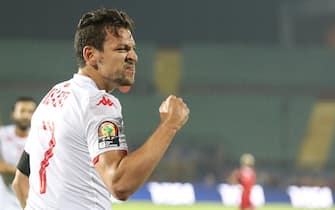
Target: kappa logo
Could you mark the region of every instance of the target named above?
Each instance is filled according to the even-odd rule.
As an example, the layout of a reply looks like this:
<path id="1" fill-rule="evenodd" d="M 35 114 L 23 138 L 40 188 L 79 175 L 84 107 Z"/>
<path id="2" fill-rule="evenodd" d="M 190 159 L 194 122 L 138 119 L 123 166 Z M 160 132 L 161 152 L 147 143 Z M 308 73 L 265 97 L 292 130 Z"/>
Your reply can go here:
<path id="1" fill-rule="evenodd" d="M 114 104 L 112 102 L 108 97 L 102 96 L 102 99 L 96 104 L 97 106 L 102 105 L 107 106 L 111 106 Z"/>

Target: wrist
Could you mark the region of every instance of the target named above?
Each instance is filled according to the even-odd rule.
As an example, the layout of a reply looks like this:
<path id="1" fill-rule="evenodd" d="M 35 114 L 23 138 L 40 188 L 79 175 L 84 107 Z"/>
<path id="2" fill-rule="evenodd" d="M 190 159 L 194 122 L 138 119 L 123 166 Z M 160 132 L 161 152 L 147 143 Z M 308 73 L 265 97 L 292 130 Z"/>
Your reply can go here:
<path id="1" fill-rule="evenodd" d="M 175 134 L 178 130 L 179 129 L 175 126 L 172 126 L 165 122 L 162 122 L 159 127 L 167 132 L 169 132 L 173 134 Z"/>

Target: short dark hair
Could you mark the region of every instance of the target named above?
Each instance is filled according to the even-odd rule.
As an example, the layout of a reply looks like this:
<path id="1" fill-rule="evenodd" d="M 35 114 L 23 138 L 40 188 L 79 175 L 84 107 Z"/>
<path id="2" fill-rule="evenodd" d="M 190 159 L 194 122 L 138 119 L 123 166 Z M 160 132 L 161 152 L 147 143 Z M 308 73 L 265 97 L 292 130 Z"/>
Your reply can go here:
<path id="1" fill-rule="evenodd" d="M 15 109 L 16 104 L 19 102 L 32 102 L 36 104 L 37 104 L 36 100 L 32 97 L 26 96 L 21 96 L 16 98 L 15 102 L 12 107 L 12 111 L 16 110 Z"/>
<path id="2" fill-rule="evenodd" d="M 92 46 L 97 49 L 101 51 L 103 50 L 103 44 L 105 40 L 106 34 L 106 28 L 112 32 L 118 37 L 118 29 L 123 28 L 130 29 L 128 30 L 133 31 L 133 22 L 131 18 L 124 12 L 113 9 L 100 8 L 86 13 L 82 16 L 77 26 L 74 42 L 74 46 L 77 60 L 77 64 L 81 67 L 86 65 L 82 52 L 85 46 Z"/>

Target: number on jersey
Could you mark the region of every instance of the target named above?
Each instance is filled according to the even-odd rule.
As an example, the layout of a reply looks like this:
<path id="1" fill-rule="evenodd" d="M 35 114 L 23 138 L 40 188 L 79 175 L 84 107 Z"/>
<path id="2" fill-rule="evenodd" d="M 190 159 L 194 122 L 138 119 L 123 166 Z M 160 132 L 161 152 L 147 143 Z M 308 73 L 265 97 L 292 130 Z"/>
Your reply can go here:
<path id="1" fill-rule="evenodd" d="M 44 194 L 46 192 L 47 178 L 46 169 L 49 164 L 49 160 L 53 155 L 53 148 L 54 148 L 56 144 L 55 137 L 55 129 L 54 122 L 47 122 L 43 121 L 43 130 L 50 132 L 51 136 L 50 140 L 49 141 L 49 148 L 45 151 L 43 160 L 41 161 L 39 173 L 40 179 L 40 194 Z"/>

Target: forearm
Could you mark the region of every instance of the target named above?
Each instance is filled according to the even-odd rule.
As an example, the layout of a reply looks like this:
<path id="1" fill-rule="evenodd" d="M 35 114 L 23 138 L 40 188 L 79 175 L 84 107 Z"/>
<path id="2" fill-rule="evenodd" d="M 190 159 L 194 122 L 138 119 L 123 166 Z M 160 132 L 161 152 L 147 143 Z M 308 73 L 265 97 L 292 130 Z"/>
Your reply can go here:
<path id="1" fill-rule="evenodd" d="M 29 186 L 29 179 L 26 175 L 22 174 L 18 169 L 16 172 L 16 175 L 12 185 L 13 187 L 14 192 L 15 192 L 18 199 L 22 208 L 24 208 L 26 205 L 26 201 L 28 196 Z"/>
<path id="2" fill-rule="evenodd" d="M 18 199 L 22 208 L 25 208 L 26 204 L 26 202 L 28 195 L 28 188 L 26 189 L 14 189 L 16 194 L 16 196 Z"/>
<path id="3" fill-rule="evenodd" d="M 138 189 L 148 178 L 152 173 L 152 172 L 162 158 L 176 133 L 176 130 L 167 127 L 163 124 L 161 124 L 146 142 L 143 146 L 126 156 L 121 159 L 118 164 L 114 167 L 109 167 L 105 172 L 105 178 L 109 186 L 108 186 L 112 193 L 117 197 L 123 200 L 125 199 Z"/>
<path id="4" fill-rule="evenodd" d="M 138 188 L 152 173 L 152 172 L 164 155 L 177 131 L 164 127 L 164 125 L 160 125 L 159 127 L 147 141 L 144 145 L 132 153 L 127 156 L 121 161 L 119 166 L 120 174 L 117 173 L 116 180 L 119 180 L 120 185 L 124 186 L 133 185 L 128 188 Z"/>

